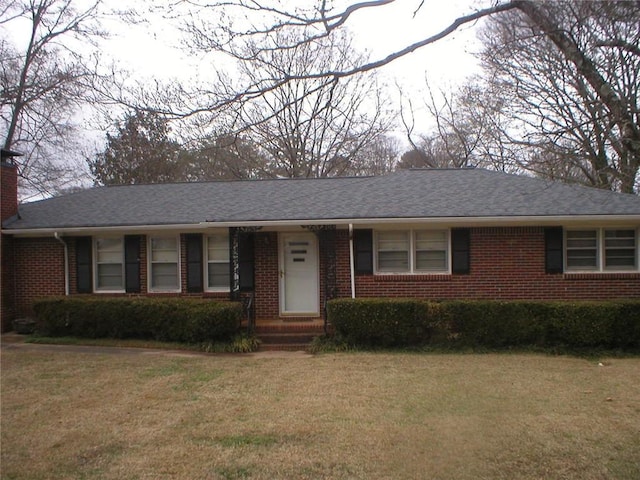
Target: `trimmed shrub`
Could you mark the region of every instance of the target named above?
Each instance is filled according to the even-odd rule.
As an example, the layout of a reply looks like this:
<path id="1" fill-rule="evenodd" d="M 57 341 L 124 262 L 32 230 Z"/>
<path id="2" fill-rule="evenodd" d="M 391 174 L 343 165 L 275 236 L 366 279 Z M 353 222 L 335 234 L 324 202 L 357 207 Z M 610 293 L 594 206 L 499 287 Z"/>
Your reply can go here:
<path id="1" fill-rule="evenodd" d="M 447 347 L 477 347 L 504 348 L 524 346 L 582 348 L 608 348 L 632 350 L 640 350 L 640 301 L 590 301 L 568 302 L 524 301 L 454 301 L 436 302 L 414 299 L 361 299 L 334 299 L 328 303 L 329 321 L 334 325 L 336 333 L 348 342 L 364 346 L 395 346 L 428 345 Z"/>
<path id="2" fill-rule="evenodd" d="M 441 320 L 440 307 L 436 304 L 414 299 L 338 299 L 328 302 L 327 312 L 330 323 L 334 326 L 336 331 L 349 343 L 376 346 L 395 346 L 414 345 L 424 343 L 431 337 L 436 322 Z"/>
<path id="3" fill-rule="evenodd" d="M 640 350 L 640 302 L 626 301 L 627 302 L 620 301 L 616 302 L 612 302 L 612 307 L 616 308 L 617 313 L 612 326 L 612 342 L 614 346 L 625 349 Z"/>
<path id="4" fill-rule="evenodd" d="M 446 311 L 450 319 L 451 337 L 453 342 L 462 346 L 484 346 L 495 348 L 523 345 L 544 345 L 546 338 L 546 319 L 548 315 L 548 304 L 543 303 L 511 301 L 451 301 L 442 303 L 442 308 Z"/>
<path id="5" fill-rule="evenodd" d="M 51 336 L 69 336 L 91 338 L 135 338 L 194 343 L 221 340 L 230 338 L 238 331 L 243 307 L 238 303 L 185 299 L 67 297 L 39 299 L 34 304 L 37 321 L 37 332 L 42 335 Z"/>
<path id="6" fill-rule="evenodd" d="M 619 309 L 611 303 L 579 302 L 577 303 L 558 303 L 550 305 L 550 310 L 548 330 L 548 342 L 552 344 L 568 345 L 574 347 L 611 347 L 615 346 L 613 340 L 613 329 Z"/>

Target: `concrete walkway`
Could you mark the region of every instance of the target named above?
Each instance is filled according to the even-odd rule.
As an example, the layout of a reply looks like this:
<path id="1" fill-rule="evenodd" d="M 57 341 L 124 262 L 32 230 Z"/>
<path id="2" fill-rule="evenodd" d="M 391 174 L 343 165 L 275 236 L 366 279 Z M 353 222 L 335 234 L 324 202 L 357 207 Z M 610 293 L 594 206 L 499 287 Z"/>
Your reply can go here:
<path id="1" fill-rule="evenodd" d="M 11 332 L 0 335 L 0 351 L 16 351 L 62 353 L 77 353 L 111 355 L 152 355 L 170 357 L 204 357 L 221 356 L 233 358 L 253 358 L 260 359 L 279 358 L 290 359 L 312 358 L 312 355 L 304 351 L 270 351 L 246 353 L 212 353 L 182 350 L 175 350 L 144 348 L 116 347 L 69 345 L 41 344 L 25 343 L 26 336 Z"/>

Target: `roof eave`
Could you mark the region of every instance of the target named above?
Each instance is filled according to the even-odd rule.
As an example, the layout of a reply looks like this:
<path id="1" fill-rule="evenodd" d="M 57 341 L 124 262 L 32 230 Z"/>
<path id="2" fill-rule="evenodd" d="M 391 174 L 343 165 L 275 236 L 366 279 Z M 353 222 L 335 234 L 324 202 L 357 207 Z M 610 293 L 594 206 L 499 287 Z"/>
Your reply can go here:
<path id="1" fill-rule="evenodd" d="M 56 233 L 67 236 L 94 233 L 103 233 L 128 231 L 143 232 L 173 231 L 194 232 L 211 228 L 246 227 L 287 227 L 305 225 L 384 225 L 428 223 L 432 225 L 461 226 L 471 227 L 490 226 L 554 226 L 592 224 L 605 225 L 636 223 L 640 224 L 640 214 L 620 214 L 612 215 L 603 214 L 599 215 L 513 216 L 459 217 L 397 217 L 389 218 L 379 217 L 357 218 L 307 219 L 277 220 L 214 221 L 186 224 L 136 225 L 87 226 L 73 227 L 22 228 L 6 228 L 1 231 L 5 234 L 20 236 L 47 236 Z"/>

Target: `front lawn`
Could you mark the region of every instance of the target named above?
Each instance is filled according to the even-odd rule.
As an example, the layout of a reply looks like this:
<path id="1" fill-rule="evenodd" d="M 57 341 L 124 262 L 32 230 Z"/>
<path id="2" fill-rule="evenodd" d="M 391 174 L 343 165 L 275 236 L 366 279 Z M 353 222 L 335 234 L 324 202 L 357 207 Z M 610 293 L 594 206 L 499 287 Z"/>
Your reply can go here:
<path id="1" fill-rule="evenodd" d="M 180 357 L 153 353 L 130 355 L 31 352 L 7 349 L 2 352 L 1 393 L 1 479 L 339 479 L 418 478 L 441 479 L 640 479 L 640 359 L 585 360 L 576 358 L 513 354 L 458 355 L 371 353 L 329 354 L 305 358 L 258 358 L 223 356 Z"/>

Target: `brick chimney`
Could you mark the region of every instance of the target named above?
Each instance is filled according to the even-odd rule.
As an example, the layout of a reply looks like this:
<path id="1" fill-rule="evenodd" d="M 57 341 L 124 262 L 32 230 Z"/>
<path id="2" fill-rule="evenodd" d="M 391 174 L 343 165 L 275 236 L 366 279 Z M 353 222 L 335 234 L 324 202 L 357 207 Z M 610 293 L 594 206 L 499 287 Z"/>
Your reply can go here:
<path id="1" fill-rule="evenodd" d="M 13 160 L 13 157 L 22 155 L 20 153 L 4 149 L 1 150 L 0 173 L 0 200 L 1 220 L 2 222 L 18 214 L 18 192 L 17 187 L 18 183 L 17 166 Z"/>

